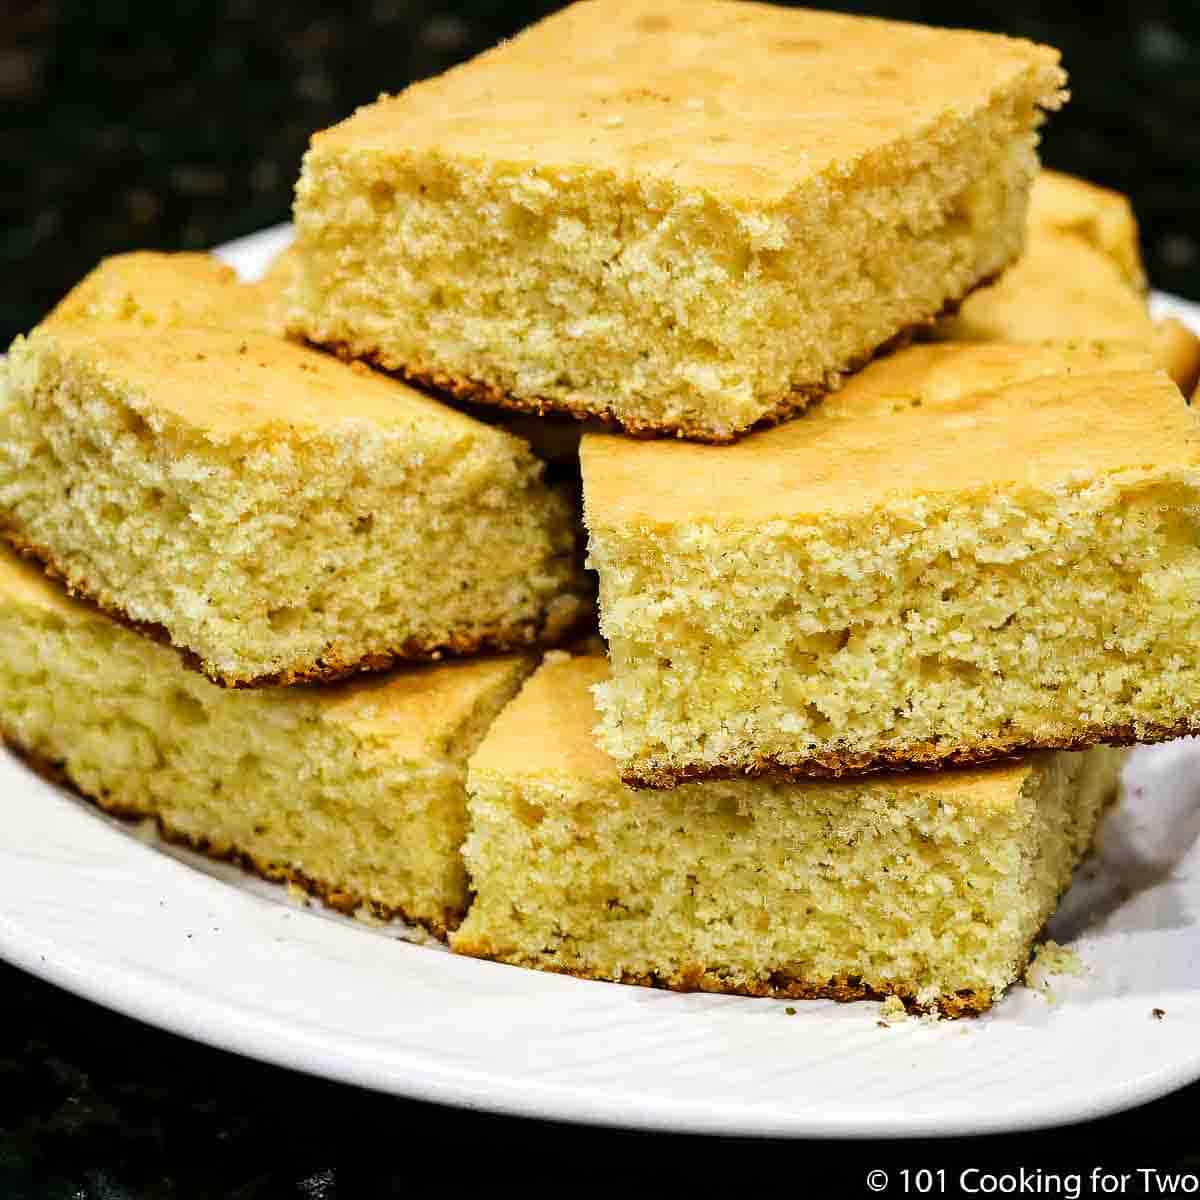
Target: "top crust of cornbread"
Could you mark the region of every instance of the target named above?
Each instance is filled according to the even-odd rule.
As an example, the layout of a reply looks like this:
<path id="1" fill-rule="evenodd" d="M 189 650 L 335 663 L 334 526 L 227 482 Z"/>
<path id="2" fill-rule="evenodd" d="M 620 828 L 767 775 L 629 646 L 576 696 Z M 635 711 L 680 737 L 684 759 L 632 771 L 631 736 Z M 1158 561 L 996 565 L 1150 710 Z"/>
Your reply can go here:
<path id="1" fill-rule="evenodd" d="M 599 656 L 571 656 L 553 651 L 496 719 L 470 761 L 471 773 L 486 772 L 501 778 L 532 778 L 589 781 L 619 787 L 621 782 L 615 762 L 596 744 L 595 729 L 601 719 L 593 703 L 592 688 L 610 678 L 607 661 Z M 981 810 L 1011 807 L 1033 768 L 1029 758 L 995 765 L 935 772 L 869 776 L 850 780 L 801 780 L 789 782 L 799 800 L 806 789 L 871 792 L 953 796 L 957 802 L 977 805 Z"/>
<path id="2" fill-rule="evenodd" d="M 477 705 L 499 686 L 518 678 L 528 670 L 529 655 L 510 655 L 415 667 L 320 687 L 277 689 L 274 694 L 279 703 L 318 704 L 325 719 L 344 725 L 362 740 L 386 739 L 389 753 L 407 758 L 446 754 L 448 741 L 471 719 Z M 73 599 L 45 578 L 44 573 L 6 548 L 0 548 L 0 602 L 55 615 L 65 621 L 89 620 L 108 625 L 111 620 L 84 601 Z M 164 652 L 165 669 L 186 670 Z"/>
<path id="3" fill-rule="evenodd" d="M 42 322 L 42 327 L 77 321 L 126 322 L 146 328 L 187 325 L 211 326 L 255 332 L 271 331 L 270 305 L 286 277 L 274 266 L 262 284 L 242 284 L 234 269 L 205 253 L 167 253 L 140 251 L 106 258 L 69 292 Z"/>
<path id="4" fill-rule="evenodd" d="M 148 337 L 125 324 L 69 323 L 42 327 L 31 334 L 19 357 L 24 363 L 29 351 L 57 353 L 91 370 L 134 408 L 147 413 L 165 412 L 197 429 L 223 438 L 277 429 L 330 428 L 364 422 L 390 430 L 402 430 L 419 423 L 426 429 L 442 429 L 448 438 L 482 438 L 524 453 L 522 441 L 464 415 L 395 380 L 365 368 L 355 368 L 304 347 L 266 335 L 217 328 L 178 327 L 167 337 Z"/>
<path id="5" fill-rule="evenodd" d="M 630 179 L 649 178 L 718 194 L 729 203 L 757 210 L 784 200 L 799 183 L 830 170 L 846 179 L 889 176 L 888 147 L 917 138 L 937 139 L 941 120 L 980 109 L 1024 79 L 1050 108 L 1059 105 L 1064 78 L 1055 49 L 1000 36 L 751 3 L 677 0 L 582 0 L 458 68 L 361 109 L 345 122 L 313 137 L 312 152 L 321 155 L 425 156 L 568 172 L 578 168 Z"/>
<path id="6" fill-rule="evenodd" d="M 1138 227 L 1130 201 L 1121 193 L 1063 173 L 1042 170 L 1031 188 L 1028 221 L 1030 229 L 1074 234 L 1108 257 L 1119 267 L 1127 282 L 1140 292 L 1147 284 L 1140 253 Z"/>
<path id="7" fill-rule="evenodd" d="M 1168 376 L 1143 352 L 1087 347 L 997 344 L 915 346 L 873 363 L 801 420 L 752 435 L 728 448 L 664 442 L 638 442 L 607 435 L 586 435 L 581 446 L 587 524 L 593 530 L 630 523 L 647 529 L 694 521 L 737 528 L 772 519 L 813 520 L 828 515 L 867 512 L 894 497 L 1023 486 L 1066 487 L 1102 475 L 1195 471 L 1200 464 L 1200 426 Z"/>

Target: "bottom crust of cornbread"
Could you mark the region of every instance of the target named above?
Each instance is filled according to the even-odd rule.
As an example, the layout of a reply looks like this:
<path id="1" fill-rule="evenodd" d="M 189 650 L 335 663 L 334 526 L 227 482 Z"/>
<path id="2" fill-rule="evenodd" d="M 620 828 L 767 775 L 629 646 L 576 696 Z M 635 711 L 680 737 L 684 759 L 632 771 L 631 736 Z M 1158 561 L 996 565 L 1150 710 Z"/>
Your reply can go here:
<path id="1" fill-rule="evenodd" d="M 465 908 L 445 908 L 440 918 L 412 916 L 399 907 L 368 899 L 337 885 L 311 877 L 292 865 L 268 861 L 231 846 L 222 846 L 174 828 L 159 815 L 153 815 L 122 804 L 111 797 L 92 796 L 78 787 L 60 762 L 53 761 L 27 748 L 8 731 L 0 729 L 0 741 L 32 770 L 52 784 L 66 789 L 97 806 L 110 816 L 137 823 L 152 819 L 163 841 L 193 850 L 217 861 L 228 862 L 251 874 L 271 882 L 284 883 L 297 887 L 343 915 L 352 915 L 362 908 L 380 920 L 401 920 L 408 924 L 422 928 L 443 942 L 461 922 L 465 913 Z"/>
<path id="2" fill-rule="evenodd" d="M 387 653 L 370 653 L 354 660 L 342 660 L 333 655 L 319 659 L 312 668 L 290 669 L 246 678 L 207 670 L 201 658 L 190 649 L 176 645 L 163 625 L 134 619 L 89 580 L 72 574 L 56 562 L 49 549 L 32 543 L 14 528 L 0 526 L 0 536 L 21 556 L 39 565 L 47 576 L 62 583 L 74 599 L 85 602 L 127 628 L 175 650 L 185 665 L 222 687 L 249 688 L 335 682 L 361 673 L 386 671 L 407 664 L 436 662 L 442 659 L 504 653 L 536 646 L 555 647 L 566 643 L 579 631 L 586 632 L 586 620 L 594 612 L 587 602 L 577 595 L 564 595 L 551 604 L 545 617 L 538 622 L 526 621 L 493 628 L 474 637 L 458 636 L 434 643 L 411 638 Z"/>
<path id="3" fill-rule="evenodd" d="M 676 767 L 661 767 L 650 764 L 621 769 L 621 781 L 632 789 L 669 790 L 685 783 L 756 778 L 789 780 L 834 779 L 894 771 L 918 770 L 928 772 L 1014 761 L 1039 751 L 1080 751 L 1099 745 L 1118 747 L 1163 742 L 1200 734 L 1200 715 L 1192 715 L 1175 723 L 1123 724 L 1093 727 L 1078 735 L 1051 735 L 1034 740 L 981 738 L 973 745 L 943 752 L 933 743 L 922 743 L 902 752 L 882 752 L 874 754 L 821 754 L 792 763 L 773 756 L 760 756 L 747 763 Z"/>
<path id="4" fill-rule="evenodd" d="M 825 984 L 817 985 L 776 972 L 754 984 L 730 984 L 716 971 L 699 964 L 690 966 L 673 975 L 623 973 L 618 977 L 575 967 L 559 967 L 533 955 L 499 954 L 486 938 L 456 937 L 453 942 L 453 951 L 467 956 L 578 978 L 687 993 L 704 992 L 761 998 L 815 1000 L 825 999 L 845 1003 L 867 1000 L 881 1001 L 895 995 L 911 1013 L 930 1012 L 930 1006 L 920 1004 L 913 989 L 875 989 L 854 976 L 832 978 Z M 992 1007 L 995 998 L 989 988 L 939 996 L 932 1006 L 942 1016 L 950 1019 L 979 1016 Z M 1024 962 L 1017 964 L 1018 973 L 1023 967 Z"/>
<path id="5" fill-rule="evenodd" d="M 619 417 L 611 407 L 599 409 L 593 404 L 578 404 L 547 397 L 518 397 L 487 382 L 396 362 L 380 352 L 357 356 L 346 343 L 308 343 L 351 362 L 358 356 L 375 368 L 396 375 L 435 394 L 465 404 L 497 408 L 543 417 L 549 415 L 568 416 L 578 421 L 601 422 L 618 428 L 627 435 L 641 438 L 672 437 L 710 444 L 729 444 L 751 432 L 773 427 L 797 416 L 841 384 L 842 379 L 881 357 L 907 346 L 922 332 L 944 317 L 953 315 L 972 292 L 993 285 L 1003 274 L 1001 270 L 978 281 L 959 297 L 948 301 L 938 313 L 895 334 L 871 353 L 854 360 L 826 387 L 812 387 L 795 390 L 782 398 L 772 410 L 750 426 L 718 435 L 712 429 L 687 423 L 669 426 Z"/>

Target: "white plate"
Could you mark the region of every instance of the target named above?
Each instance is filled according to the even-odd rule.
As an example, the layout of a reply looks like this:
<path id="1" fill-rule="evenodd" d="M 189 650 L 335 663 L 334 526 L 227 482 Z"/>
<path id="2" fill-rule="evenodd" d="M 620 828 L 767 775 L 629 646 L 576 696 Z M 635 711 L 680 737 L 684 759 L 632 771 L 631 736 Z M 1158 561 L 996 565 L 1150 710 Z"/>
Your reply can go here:
<path id="1" fill-rule="evenodd" d="M 981 1020 L 880 1027 L 878 1004 L 795 1003 L 719 996 L 687 995 L 573 980 L 454 956 L 435 946 L 410 944 L 399 927 L 375 928 L 290 901 L 286 891 L 188 853 L 163 847 L 37 777 L 8 755 L 0 756 L 0 955 L 22 968 L 92 1000 L 189 1037 L 293 1068 L 409 1097 L 515 1114 L 661 1130 L 784 1136 L 930 1136 L 1028 1129 L 1095 1117 L 1155 1098 L 1200 1076 L 1200 741 L 1136 751 L 1127 773 L 1127 799 L 1106 824 L 1100 854 L 1084 866 L 1050 931 L 1079 952 L 1088 972 L 1053 980 L 1054 1000 L 1019 986 Z M 226 247 L 226 257 L 247 274 L 256 273 L 289 236 L 278 228 Z M 1159 296 L 1155 302 L 1200 326 L 1200 310 Z"/>

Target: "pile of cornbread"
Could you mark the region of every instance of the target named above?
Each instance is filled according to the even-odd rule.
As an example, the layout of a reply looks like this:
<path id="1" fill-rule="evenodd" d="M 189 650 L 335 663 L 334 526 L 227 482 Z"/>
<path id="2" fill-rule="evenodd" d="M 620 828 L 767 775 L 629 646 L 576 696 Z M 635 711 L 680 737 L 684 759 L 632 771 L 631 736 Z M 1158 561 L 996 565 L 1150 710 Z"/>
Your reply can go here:
<path id="1" fill-rule="evenodd" d="M 133 253 L 104 261 L 6 356 L 0 404 L 0 730 L 18 754 L 113 812 L 156 819 L 164 835 L 304 887 L 334 906 L 419 923 L 460 953 L 593 979 L 777 997 L 887 998 L 950 1017 L 984 1011 L 1016 980 L 1117 791 L 1123 746 L 1200 732 L 1200 427 L 1186 401 L 1200 372 L 1200 345 L 1182 325 L 1150 317 L 1132 210 L 1121 195 L 1038 168 L 1038 127 L 1067 97 L 1057 51 L 1022 40 L 730 0 L 581 0 L 473 61 L 372 104 L 312 139 L 296 190 L 294 243 L 256 284 L 205 255 Z"/>

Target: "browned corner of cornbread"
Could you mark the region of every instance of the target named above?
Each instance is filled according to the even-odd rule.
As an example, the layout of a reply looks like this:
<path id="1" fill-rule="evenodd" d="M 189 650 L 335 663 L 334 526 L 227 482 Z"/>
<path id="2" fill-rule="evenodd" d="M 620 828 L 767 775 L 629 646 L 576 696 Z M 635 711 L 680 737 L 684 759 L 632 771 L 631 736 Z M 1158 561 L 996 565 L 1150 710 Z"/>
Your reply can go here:
<path id="1" fill-rule="evenodd" d="M 454 951 L 552 972 L 681 990 L 844 1001 L 897 996 L 910 1008 L 956 1017 L 985 1011 L 1025 969 L 1033 943 L 1091 842 L 1097 823 L 1115 791 L 1122 753 L 1103 746 L 1080 753 L 1047 753 L 980 768 L 829 781 L 736 780 L 692 783 L 664 793 L 635 792 L 622 784 L 614 763 L 596 744 L 594 691 L 609 677 L 605 659 L 553 653 L 498 717 L 468 765 L 470 831 L 463 850 L 475 896 L 466 920 L 450 938 Z"/>
<path id="2" fill-rule="evenodd" d="M 1064 100 L 1057 51 L 1020 40 L 760 4 L 686 0 L 586 0 L 563 10 L 472 62 L 379 101 L 312 139 L 297 189 L 295 270 L 286 318 L 293 333 L 478 403 L 615 420 L 628 432 L 721 442 L 797 412 L 890 339 L 931 319 L 1009 263 L 1020 250 L 1041 114 Z"/>
<path id="3" fill-rule="evenodd" d="M 126 629 L 86 604 L 71 599 L 7 550 L 0 550 L 0 736 L 35 767 L 119 816 L 155 820 L 166 838 L 305 889 L 340 911 L 402 917 L 442 937 L 460 921 L 470 899 L 460 849 L 466 828 L 465 763 L 490 723 L 534 664 L 524 655 L 416 667 L 336 685 L 239 691 L 217 688 L 183 666 L 169 649 Z"/>
<path id="4" fill-rule="evenodd" d="M 869 366 L 805 418 L 722 449 L 588 435 L 581 449 L 590 562 L 599 575 L 601 628 L 611 649 L 612 678 L 599 687 L 602 739 L 627 782 L 662 789 L 683 780 L 763 774 L 835 776 L 883 769 L 967 764 L 1042 749 L 1164 739 L 1200 731 L 1200 560 L 1196 516 L 1200 493 L 1200 422 L 1147 354 L 1127 347 L 993 344 L 915 346 Z"/>

